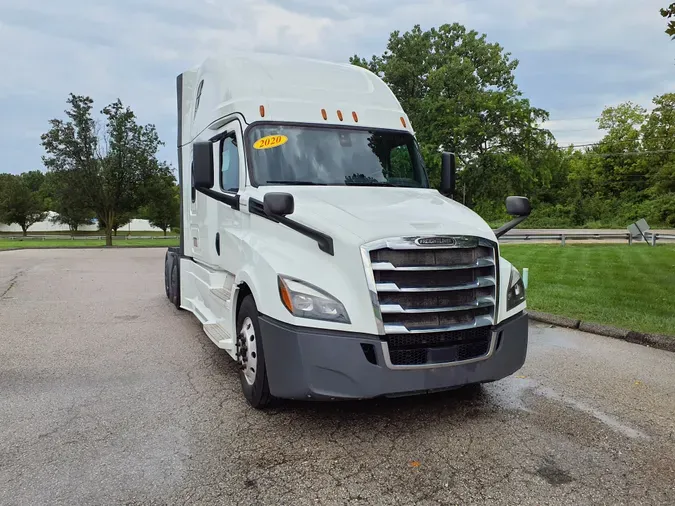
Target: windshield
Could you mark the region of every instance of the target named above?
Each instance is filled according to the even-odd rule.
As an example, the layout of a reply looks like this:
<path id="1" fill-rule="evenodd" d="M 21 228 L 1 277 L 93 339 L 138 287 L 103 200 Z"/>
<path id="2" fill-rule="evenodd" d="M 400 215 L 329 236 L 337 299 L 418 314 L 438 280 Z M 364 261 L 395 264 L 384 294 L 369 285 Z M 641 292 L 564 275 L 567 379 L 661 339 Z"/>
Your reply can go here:
<path id="1" fill-rule="evenodd" d="M 428 188 L 428 179 L 415 139 L 410 133 L 395 131 L 283 125 L 259 125 L 251 128 L 247 139 L 252 172 L 251 176 L 255 185 L 275 185 L 292 184 L 296 185 L 385 186 Z"/>

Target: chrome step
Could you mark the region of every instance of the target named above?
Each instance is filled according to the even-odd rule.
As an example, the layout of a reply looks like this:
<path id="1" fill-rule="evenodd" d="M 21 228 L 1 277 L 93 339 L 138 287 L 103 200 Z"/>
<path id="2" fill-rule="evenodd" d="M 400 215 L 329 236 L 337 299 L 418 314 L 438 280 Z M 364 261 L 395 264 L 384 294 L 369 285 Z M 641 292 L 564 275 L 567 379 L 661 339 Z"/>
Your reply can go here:
<path id="1" fill-rule="evenodd" d="M 217 345 L 222 348 L 226 347 L 230 347 L 234 344 L 232 338 L 222 325 L 218 323 L 205 323 L 203 326 L 204 331 L 211 340 Z"/>

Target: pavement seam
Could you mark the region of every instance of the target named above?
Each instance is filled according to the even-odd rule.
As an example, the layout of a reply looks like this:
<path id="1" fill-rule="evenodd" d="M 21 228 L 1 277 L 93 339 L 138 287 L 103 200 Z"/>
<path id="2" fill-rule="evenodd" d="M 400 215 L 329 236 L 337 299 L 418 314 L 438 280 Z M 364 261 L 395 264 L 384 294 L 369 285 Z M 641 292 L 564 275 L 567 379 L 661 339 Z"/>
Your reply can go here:
<path id="1" fill-rule="evenodd" d="M 583 332 L 609 337 L 666 351 L 675 352 L 675 337 L 659 334 L 641 332 L 575 319 L 552 314 L 535 311 L 528 311 L 530 319 L 536 321 L 573 329 L 579 330 Z"/>
<path id="2" fill-rule="evenodd" d="M 6 289 L 0 295 L 0 300 L 4 298 L 16 284 L 19 277 L 19 276 L 23 274 L 23 271 L 19 270 L 21 271 L 17 271 L 11 279 Z"/>

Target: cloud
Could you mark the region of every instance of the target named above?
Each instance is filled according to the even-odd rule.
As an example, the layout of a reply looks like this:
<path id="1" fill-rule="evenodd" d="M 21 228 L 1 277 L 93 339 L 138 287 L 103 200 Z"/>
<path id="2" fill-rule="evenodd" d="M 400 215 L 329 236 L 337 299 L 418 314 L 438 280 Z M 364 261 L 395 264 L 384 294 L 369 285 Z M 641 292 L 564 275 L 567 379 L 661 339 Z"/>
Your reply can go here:
<path id="1" fill-rule="evenodd" d="M 166 144 L 160 155 L 175 165 L 175 75 L 203 60 L 206 56 L 233 50 L 263 50 L 343 61 L 355 53 L 365 57 L 381 53 L 392 30 L 406 31 L 419 22 L 424 28 L 457 21 L 497 42 L 521 62 L 515 77 L 523 92 L 537 106 L 551 111 L 550 126 L 561 143 L 595 140 L 599 137 L 593 120 L 605 106 L 630 99 L 647 107 L 654 95 L 672 90 L 675 83 L 675 46 L 664 33 L 665 23 L 658 13 L 662 0 L 561 0 L 551 3 L 540 0 L 409 0 L 401 3 L 388 0 L 343 0 L 334 3 L 309 0 L 63 0 L 59 2 L 0 0 L 0 66 L 5 76 L 0 82 L 0 150 L 4 154 L 0 171 L 19 172 L 41 167 L 39 134 L 46 129 L 48 119 L 62 114 L 69 91 L 93 96 L 97 110 L 118 97 L 133 108 L 143 123 L 155 123 Z"/>

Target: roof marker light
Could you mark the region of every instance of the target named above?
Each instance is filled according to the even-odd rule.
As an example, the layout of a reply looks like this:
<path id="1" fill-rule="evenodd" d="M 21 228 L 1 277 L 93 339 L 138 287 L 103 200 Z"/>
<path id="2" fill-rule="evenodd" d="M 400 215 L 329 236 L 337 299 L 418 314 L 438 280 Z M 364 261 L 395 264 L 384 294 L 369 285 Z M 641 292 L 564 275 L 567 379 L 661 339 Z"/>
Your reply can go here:
<path id="1" fill-rule="evenodd" d="M 339 110 L 337 110 L 337 115 L 339 120 L 342 121 L 343 121 L 343 115 L 341 111 Z"/>
<path id="2" fill-rule="evenodd" d="M 260 105 L 259 109 L 261 117 L 264 117 L 265 115 L 265 109 L 264 105 Z"/>
<path id="3" fill-rule="evenodd" d="M 401 122 L 404 128 L 407 128 L 406 122 L 404 117 L 400 117 Z"/>
<path id="4" fill-rule="evenodd" d="M 327 113 L 325 109 L 321 109 L 321 113 L 324 120 L 327 120 Z"/>
<path id="5" fill-rule="evenodd" d="M 358 116 L 356 112 L 354 110 L 352 113 L 353 120 L 358 123 Z"/>

